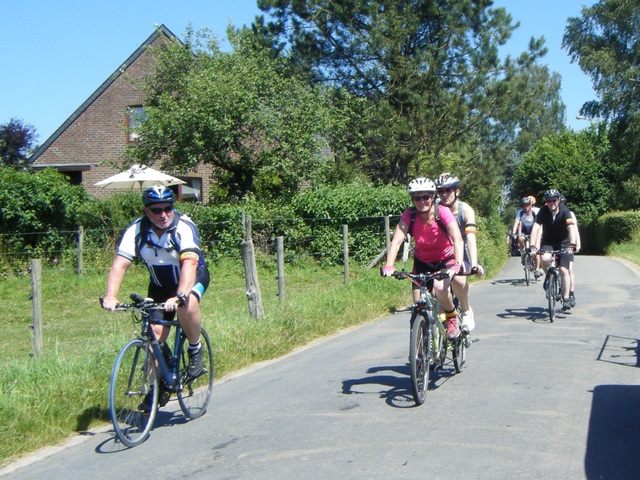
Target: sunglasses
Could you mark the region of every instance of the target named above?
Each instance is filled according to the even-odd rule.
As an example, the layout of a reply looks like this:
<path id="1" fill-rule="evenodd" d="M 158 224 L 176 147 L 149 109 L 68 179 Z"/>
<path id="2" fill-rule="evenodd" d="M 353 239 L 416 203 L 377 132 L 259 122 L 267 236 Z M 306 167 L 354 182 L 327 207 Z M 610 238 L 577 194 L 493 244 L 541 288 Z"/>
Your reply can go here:
<path id="1" fill-rule="evenodd" d="M 172 206 L 167 206 L 163 208 L 160 208 L 148 207 L 149 211 L 156 215 L 160 215 L 163 212 L 167 214 L 172 212 L 175 208 Z"/>
<path id="2" fill-rule="evenodd" d="M 424 200 L 425 201 L 430 200 L 434 197 L 433 196 L 432 194 L 426 194 L 428 195 L 423 195 L 421 196 L 417 195 L 412 197 L 413 201 L 417 202 L 420 201 Z"/>
<path id="3" fill-rule="evenodd" d="M 559 199 L 557 198 L 550 198 L 546 200 L 548 204 L 549 203 L 553 203 L 558 202 Z"/>
<path id="4" fill-rule="evenodd" d="M 439 193 L 443 193 L 448 194 L 454 191 L 454 189 L 450 188 L 440 188 L 436 190 Z"/>

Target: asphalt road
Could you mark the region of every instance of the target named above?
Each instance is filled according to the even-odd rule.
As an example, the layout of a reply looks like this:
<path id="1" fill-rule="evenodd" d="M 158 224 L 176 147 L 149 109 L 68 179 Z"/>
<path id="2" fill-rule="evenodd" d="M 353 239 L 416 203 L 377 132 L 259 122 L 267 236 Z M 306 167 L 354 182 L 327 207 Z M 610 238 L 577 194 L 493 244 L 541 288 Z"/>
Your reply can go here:
<path id="1" fill-rule="evenodd" d="M 476 325 L 465 371 L 455 376 L 450 368 L 439 374 L 422 407 L 413 406 L 407 365 L 409 330 L 406 311 L 323 340 L 277 361 L 257 367 L 216 385 L 208 414 L 192 422 L 185 422 L 175 400 L 162 410 L 149 439 L 139 447 L 127 450 L 114 441 L 112 430 L 90 432 L 60 448 L 39 453 L 0 471 L 0 476 L 12 479 L 188 478 L 193 479 L 334 479 L 352 477 L 376 479 L 615 479 L 640 478 L 640 314 L 637 310 L 640 281 L 637 271 L 616 260 L 602 257 L 576 256 L 577 306 L 549 323 L 541 281 L 526 287 L 519 262 L 515 257 L 497 277 L 471 286 Z"/>

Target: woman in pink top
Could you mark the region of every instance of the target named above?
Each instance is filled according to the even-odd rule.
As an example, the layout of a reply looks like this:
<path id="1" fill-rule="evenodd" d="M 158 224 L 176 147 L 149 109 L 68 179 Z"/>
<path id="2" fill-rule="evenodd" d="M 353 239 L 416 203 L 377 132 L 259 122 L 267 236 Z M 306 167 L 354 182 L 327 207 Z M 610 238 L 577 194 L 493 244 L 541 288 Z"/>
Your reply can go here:
<path id="1" fill-rule="evenodd" d="M 459 272 L 464 258 L 464 245 L 458 225 L 449 209 L 436 207 L 434 200 L 436 188 L 434 182 L 429 179 L 421 177 L 413 180 L 406 186 L 415 206 L 404 211 L 397 226 L 387 254 L 386 264 L 382 271 L 383 276 L 391 276 L 395 271 L 394 263 L 407 234 L 412 234 L 415 243 L 413 273 L 435 272 L 445 269 L 449 271 L 450 277 Z M 449 288 L 450 279 L 434 281 L 433 290 L 438 300 L 445 310 L 447 334 L 449 338 L 456 338 L 460 332 L 454 304 Z M 419 299 L 419 288 L 414 285 L 413 290 L 414 302 Z"/>

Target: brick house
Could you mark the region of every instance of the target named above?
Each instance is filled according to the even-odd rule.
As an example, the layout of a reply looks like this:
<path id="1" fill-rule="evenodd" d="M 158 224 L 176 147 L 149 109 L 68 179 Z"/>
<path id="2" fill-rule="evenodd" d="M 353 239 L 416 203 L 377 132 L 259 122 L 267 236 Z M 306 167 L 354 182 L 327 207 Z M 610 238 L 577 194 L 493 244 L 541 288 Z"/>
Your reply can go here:
<path id="1" fill-rule="evenodd" d="M 153 60 L 147 51 L 148 46 L 158 46 L 170 41 L 180 41 L 168 28 L 161 24 L 153 33 L 31 156 L 33 168 L 52 167 L 69 177 L 72 184 L 81 185 L 93 196 L 101 198 L 111 195 L 114 191 L 94 186 L 95 183 L 122 171 L 111 165 L 121 162 L 126 147 L 136 142 L 135 126 L 143 114 L 144 96 L 138 82 L 153 66 Z M 197 170 L 185 175 L 175 175 L 187 182 L 189 189 L 178 187 L 178 195 L 185 200 L 194 199 L 193 194 L 201 201 L 208 202 L 209 184 L 212 169 L 207 165 L 201 165 Z"/>

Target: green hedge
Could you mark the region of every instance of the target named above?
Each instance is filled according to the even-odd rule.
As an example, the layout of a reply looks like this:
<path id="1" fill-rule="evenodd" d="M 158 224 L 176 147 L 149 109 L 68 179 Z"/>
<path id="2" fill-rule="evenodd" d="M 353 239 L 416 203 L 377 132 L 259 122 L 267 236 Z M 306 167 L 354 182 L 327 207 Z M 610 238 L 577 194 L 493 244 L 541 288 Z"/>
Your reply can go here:
<path id="1" fill-rule="evenodd" d="M 635 233 L 640 231 L 640 211 L 628 211 L 626 212 L 610 212 L 598 218 L 595 225 L 595 237 L 596 245 L 599 251 L 605 251 L 608 246 L 613 243 L 621 243 L 630 241 Z"/>

